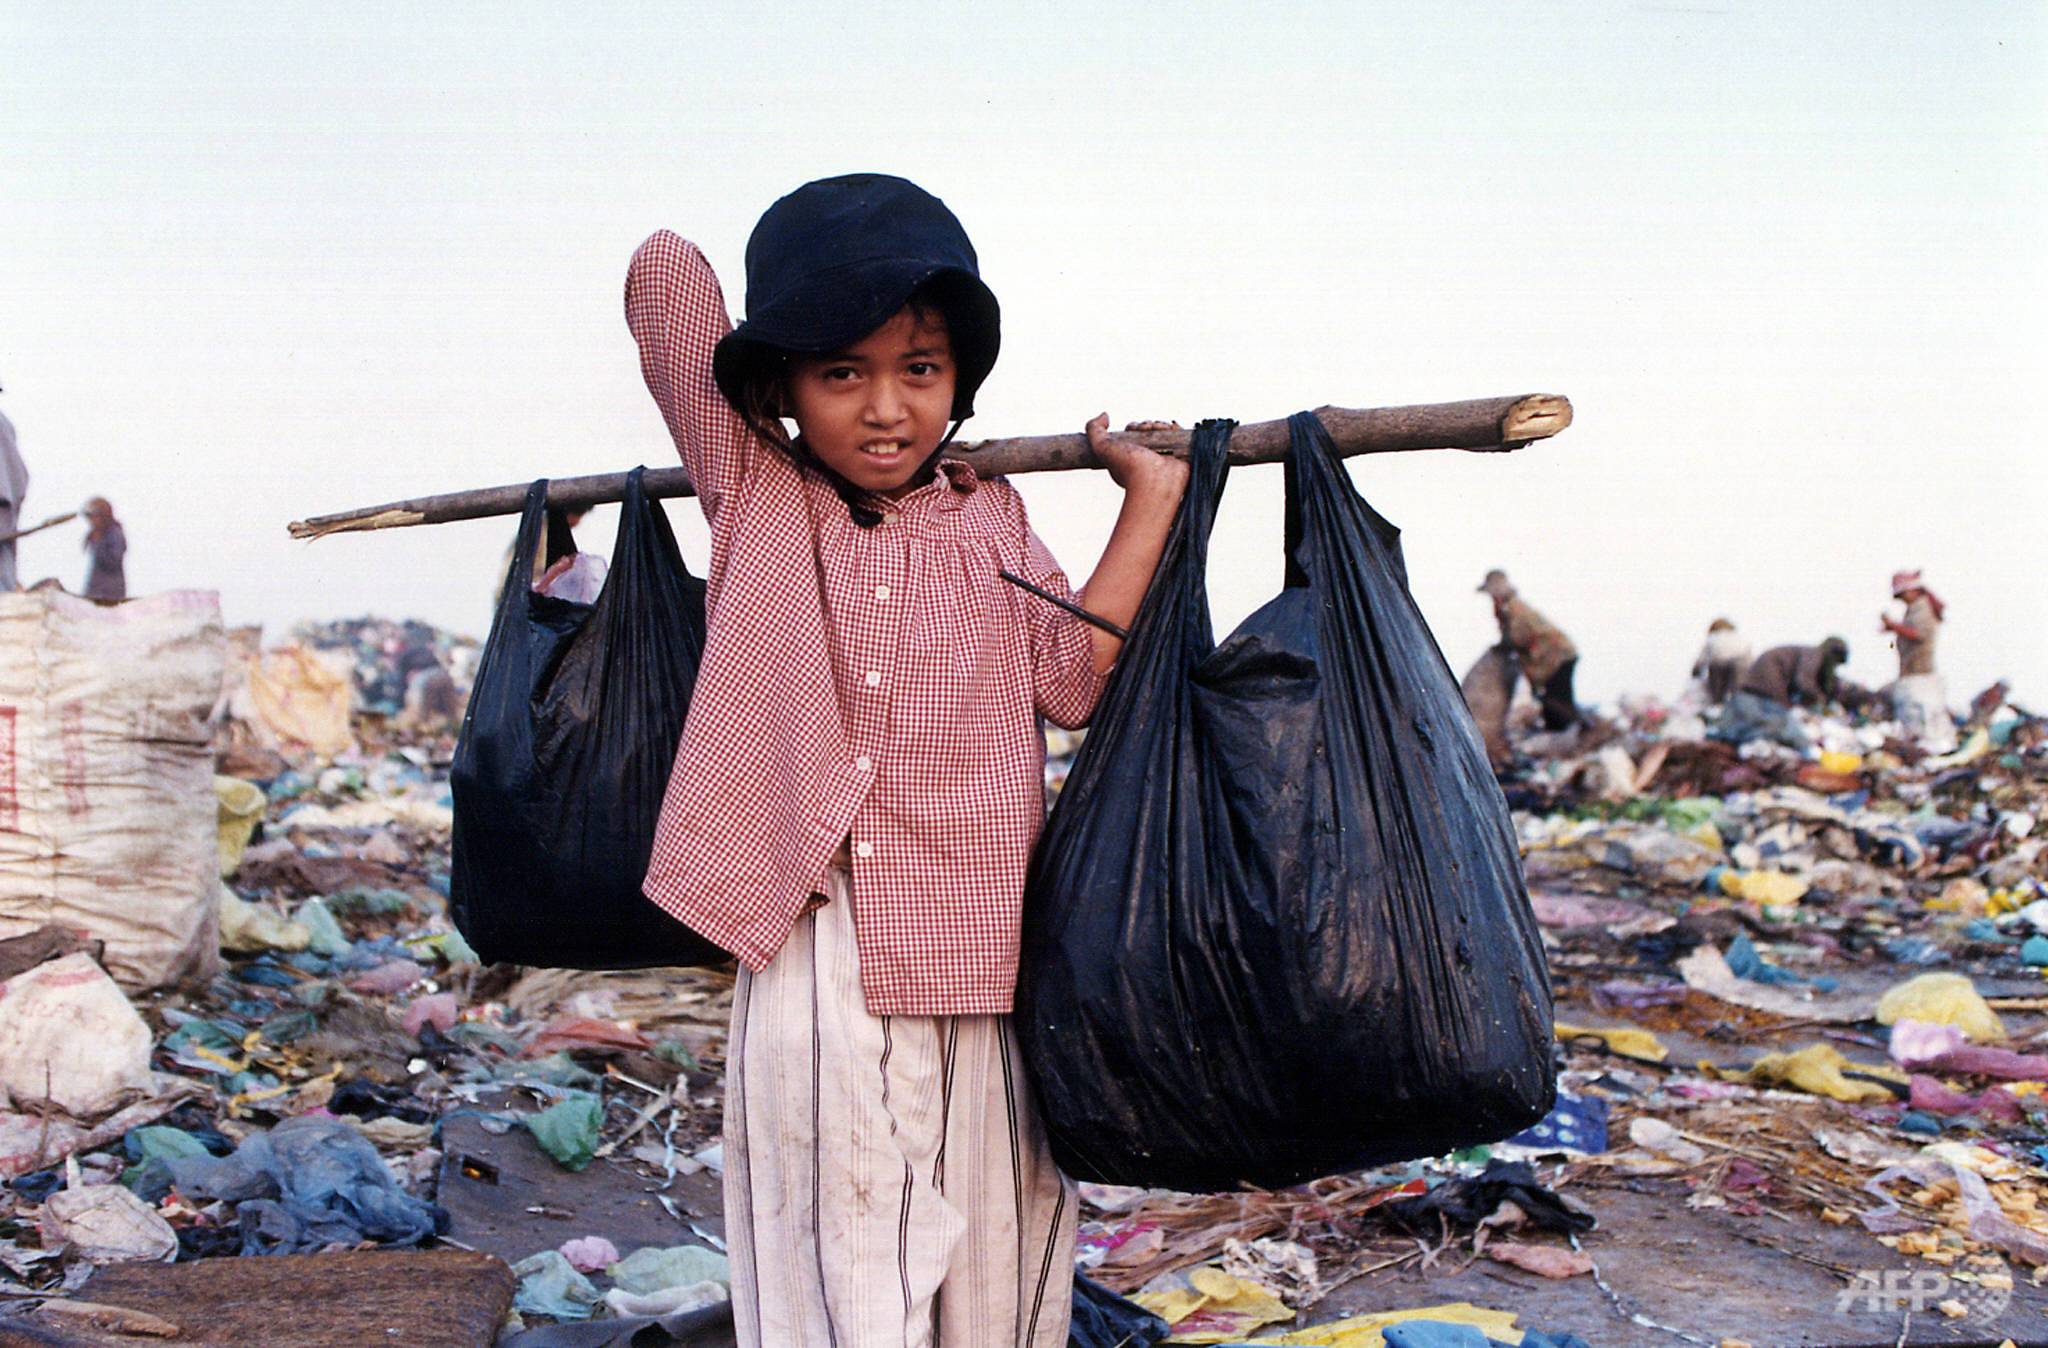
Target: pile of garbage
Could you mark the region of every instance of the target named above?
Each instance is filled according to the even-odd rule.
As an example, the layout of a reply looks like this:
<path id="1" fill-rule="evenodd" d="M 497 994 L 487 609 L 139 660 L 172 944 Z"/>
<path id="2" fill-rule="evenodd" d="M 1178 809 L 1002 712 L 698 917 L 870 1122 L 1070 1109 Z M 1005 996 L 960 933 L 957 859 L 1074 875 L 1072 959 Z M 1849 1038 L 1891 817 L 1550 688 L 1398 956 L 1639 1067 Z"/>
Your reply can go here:
<path id="1" fill-rule="evenodd" d="M 1520 733 L 1504 780 L 1557 995 L 1558 1110 L 1512 1140 L 1275 1191 L 1201 1194 L 1083 1184 L 1076 1341 L 1362 1345 L 1601 1342 L 1618 1317 L 1660 1314 L 1614 1290 L 1617 1203 L 1650 1194 L 1677 1215 L 1765 1221 L 1787 1249 L 1813 1231 L 1856 1233 L 1887 1254 L 1942 1273 L 1946 1317 L 1975 1314 L 1975 1294 L 2024 1297 L 2048 1247 L 2048 721 L 2006 706 L 1961 727 L 1947 753 L 1891 723 L 1807 716 L 1810 750 L 1711 740 L 1697 710 L 1637 700 L 1564 737 Z M 130 909 L 157 914 L 147 925 L 98 922 L 88 888 L 56 886 L 62 906 L 0 921 L 0 1318 L 180 1323 L 181 1269 L 288 1267 L 296 1280 L 488 1254 L 501 1282 L 468 1263 L 431 1266 L 506 1343 L 547 1344 L 555 1326 L 601 1319 L 686 1333 L 719 1315 L 730 1284 L 721 1242 L 719 1131 L 730 969 L 595 973 L 480 965 L 449 919 L 449 763 L 458 716 L 409 716 L 396 681 L 423 650 L 452 672 L 466 645 L 416 625 L 366 621 L 302 630 L 284 647 L 237 651 L 205 614 L 222 655 L 185 668 L 188 708 L 196 730 L 176 771 L 179 810 L 146 825 L 159 859 L 135 867 Z M 60 704 L 21 718 L 17 751 L 50 754 L 59 788 L 41 830 L 80 829 L 103 809 L 68 812 L 62 763 L 102 729 L 68 722 Z M 1516 1306 L 1514 1287 L 1589 1288 L 1572 1313 Z M 1059 735 L 1046 772 L 1052 794 L 1080 737 Z M 1472 1267 L 1495 1270 L 1490 1293 L 1457 1279 Z M 4 854 L 0 882 L 33 870 Z M 196 848 L 164 841 L 197 822 Z"/>
<path id="2" fill-rule="evenodd" d="M 1974 1314 L 1971 1288 L 2000 1293 L 2048 1277 L 2048 717 L 1980 698 L 1971 719 L 1936 737 L 1889 720 L 1796 711 L 1810 747 L 1717 741 L 1698 705 L 1633 698 L 1574 731 L 1549 735 L 1522 721 L 1503 778 L 1555 984 L 1561 1099 L 1550 1119 L 1507 1142 L 1270 1194 L 1196 1195 L 1084 1186 L 1083 1267 L 1170 1321 L 1177 1342 L 1366 1343 L 1392 1322 L 1370 1316 L 1331 1320 L 1333 1306 L 1371 1304 L 1368 1288 L 1458 1259 L 1508 1265 L 1546 1279 L 1598 1279 L 1604 1194 L 1656 1192 L 1677 1209 L 1865 1232 L 1883 1252 L 1940 1271 L 1947 1291 L 1926 1311 L 1937 1318 Z M 1439 1225 L 1403 1226 L 1401 1205 L 1478 1191 Z M 1654 1318 L 1655 1303 L 1627 1305 L 1606 1287 L 1587 1293 L 1586 1334 L 1616 1310 Z M 1524 1187 L 1517 1198 L 1484 1183 L 1512 1168 Z M 1835 1271 L 1851 1290 L 1870 1257 Z M 1055 791 L 1066 766 L 1056 754 L 1047 772 Z"/>
<path id="3" fill-rule="evenodd" d="M 597 1229 L 503 1251 L 517 1282 L 498 1315 L 679 1317 L 724 1300 L 726 1274 L 715 1236 L 669 1196 L 686 1177 L 717 1188 L 720 1073 L 733 976 L 723 969 L 613 975 L 481 966 L 448 918 L 451 719 L 389 715 L 395 681 L 424 650 L 439 659 L 465 648 L 421 625 L 364 621 L 299 631 L 297 642 L 243 661 L 229 673 L 212 739 L 191 742 L 197 774 L 180 789 L 200 805 L 199 872 L 175 876 L 175 919 L 146 932 L 110 923 L 83 903 L 37 926 L 10 904 L 0 938 L 0 1291 L 12 1307 L 93 1305 L 96 1271 L 231 1256 L 301 1256 L 467 1244 L 452 1219 L 447 1190 L 492 1168 L 486 1148 L 510 1149 L 574 1183 L 598 1168 L 632 1193 L 655 1195 L 637 1241 Z M 347 743 L 323 753 L 291 733 L 328 714 L 320 700 L 341 703 Z M 322 649 L 360 658 L 340 697 L 323 677 Z M 198 645 L 213 640 L 212 682 L 223 683 L 217 613 L 188 633 Z M 203 942 L 206 960 L 157 958 L 153 945 L 181 951 Z M 182 818 L 145 820 L 159 849 Z M 266 702 L 246 696 L 268 674 L 273 687 L 291 695 Z M 450 1156 L 450 1121 L 461 1128 L 466 1154 Z M 254 777 L 214 772 L 236 764 L 267 769 Z M 215 688 L 191 700 L 198 725 Z"/>

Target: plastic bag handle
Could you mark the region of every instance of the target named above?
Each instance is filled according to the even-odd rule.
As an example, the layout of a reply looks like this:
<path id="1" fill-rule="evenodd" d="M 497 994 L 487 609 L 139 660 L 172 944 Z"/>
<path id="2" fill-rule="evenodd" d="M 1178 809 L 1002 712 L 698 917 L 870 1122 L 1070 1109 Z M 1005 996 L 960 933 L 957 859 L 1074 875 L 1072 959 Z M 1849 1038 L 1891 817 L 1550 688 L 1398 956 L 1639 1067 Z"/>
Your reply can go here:
<path id="1" fill-rule="evenodd" d="M 1190 436 L 1189 477 L 1181 508 L 1168 545 L 1180 573 L 1178 579 L 1189 614 L 1197 616 L 1184 624 L 1186 652 L 1190 664 L 1207 656 L 1212 644 L 1208 626 L 1207 570 L 1210 538 L 1228 475 L 1227 446 L 1238 423 L 1229 419 L 1205 419 L 1197 424 Z"/>
<path id="2" fill-rule="evenodd" d="M 1374 531 L 1388 546 L 1398 542 L 1399 530 L 1356 495 L 1343 460 L 1326 428 L 1313 412 L 1302 411 L 1289 417 L 1290 448 L 1285 460 L 1284 519 L 1286 586 L 1294 589 L 1328 583 L 1332 577 L 1324 571 L 1330 552 L 1324 540 L 1333 525 L 1332 512 L 1344 513 L 1356 509 L 1364 526 Z M 1397 557 L 1393 562 L 1403 586 L 1407 581 Z M 1348 545 L 1337 544 L 1340 552 Z"/>
<path id="3" fill-rule="evenodd" d="M 530 593 L 533 579 L 533 559 L 546 524 L 548 479 L 542 477 L 529 485 L 514 546 L 512 560 L 506 577 L 504 593 L 508 596 Z"/>

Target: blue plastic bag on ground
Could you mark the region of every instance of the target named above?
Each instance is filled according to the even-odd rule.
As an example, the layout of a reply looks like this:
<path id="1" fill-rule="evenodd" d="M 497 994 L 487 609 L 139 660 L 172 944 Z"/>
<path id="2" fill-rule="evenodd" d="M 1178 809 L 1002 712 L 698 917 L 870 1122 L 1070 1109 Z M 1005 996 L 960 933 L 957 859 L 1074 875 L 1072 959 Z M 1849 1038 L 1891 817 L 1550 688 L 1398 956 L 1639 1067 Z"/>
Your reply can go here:
<path id="1" fill-rule="evenodd" d="M 166 1162 L 176 1188 L 191 1199 L 237 1201 L 244 1255 L 311 1253 L 331 1244 L 353 1245 L 365 1241 L 396 1247 L 411 1246 L 447 1228 L 446 1212 L 406 1193 L 391 1176 L 373 1145 L 350 1125 L 335 1119 L 301 1115 L 283 1122 L 269 1132 L 248 1137 L 230 1157 L 180 1157 Z"/>

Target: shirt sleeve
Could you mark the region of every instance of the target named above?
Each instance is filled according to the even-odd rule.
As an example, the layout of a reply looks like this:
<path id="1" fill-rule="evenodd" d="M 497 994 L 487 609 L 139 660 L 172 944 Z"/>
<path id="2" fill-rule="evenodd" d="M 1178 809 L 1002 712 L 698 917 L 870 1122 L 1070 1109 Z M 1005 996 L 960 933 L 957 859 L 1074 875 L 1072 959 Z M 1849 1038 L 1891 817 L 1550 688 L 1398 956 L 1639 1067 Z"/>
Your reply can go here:
<path id="1" fill-rule="evenodd" d="M 1023 597 L 1030 633 L 1034 698 L 1037 713 L 1064 729 L 1076 729 L 1088 723 L 1108 676 L 1094 668 L 1094 644 L 1090 625 L 1068 612 L 1027 592 Z M 1067 578 L 1041 539 L 1026 525 L 1022 578 L 1051 593 L 1078 603 Z"/>
<path id="2" fill-rule="evenodd" d="M 638 347 L 644 381 L 660 409 L 708 519 L 715 519 L 724 501 L 746 481 L 764 447 L 720 392 L 713 377 L 713 349 L 732 327 L 718 279 L 698 247 L 667 229 L 652 234 L 635 252 L 626 277 L 624 301 L 627 322 Z"/>

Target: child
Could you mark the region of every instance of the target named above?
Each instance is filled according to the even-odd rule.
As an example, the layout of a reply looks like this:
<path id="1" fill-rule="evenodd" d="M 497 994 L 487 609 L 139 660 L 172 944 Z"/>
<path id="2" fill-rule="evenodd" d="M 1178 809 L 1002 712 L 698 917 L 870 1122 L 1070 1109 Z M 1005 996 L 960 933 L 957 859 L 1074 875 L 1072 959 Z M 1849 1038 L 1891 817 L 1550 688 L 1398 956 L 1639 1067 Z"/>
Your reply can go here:
<path id="1" fill-rule="evenodd" d="M 1119 649 L 1115 637 L 1002 581 L 1004 569 L 1064 598 L 1070 589 L 1009 485 L 940 457 L 997 357 L 998 309 L 960 224 L 939 200 L 899 178 L 860 174 L 810 183 L 771 206 L 748 241 L 746 322 L 730 332 L 719 282 L 696 247 L 663 230 L 642 244 L 629 269 L 624 300 L 645 376 L 693 480 L 712 532 L 706 646 L 645 881 L 648 897 L 740 958 L 727 1065 L 724 1194 L 739 1342 L 772 1348 L 1067 1343 L 1075 1217 L 1072 1189 L 1052 1164 L 1009 1027 L 1026 862 L 1043 819 L 1041 716 L 1069 728 L 1086 722 Z M 1097 416 L 1087 438 L 1126 497 L 1084 601 L 1093 614 L 1127 626 L 1149 584 L 1186 480 L 1186 464 L 1109 435 Z"/>

